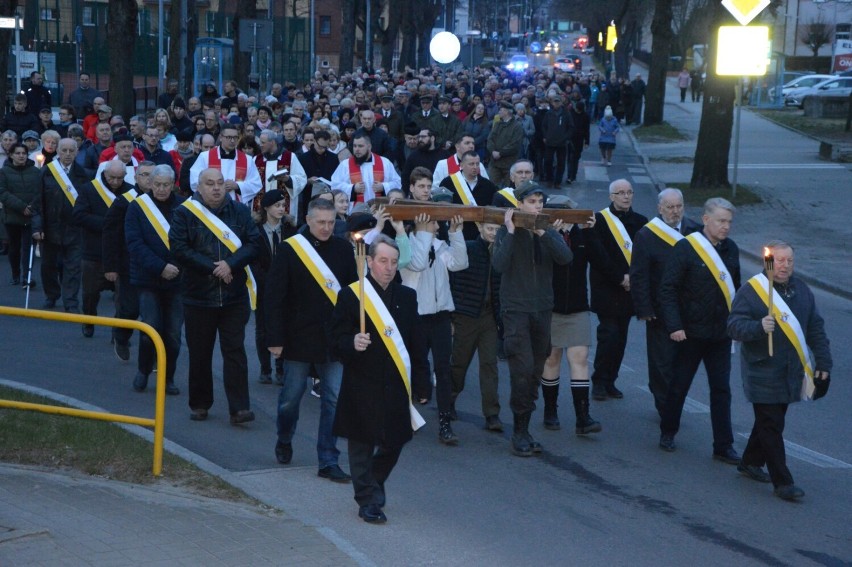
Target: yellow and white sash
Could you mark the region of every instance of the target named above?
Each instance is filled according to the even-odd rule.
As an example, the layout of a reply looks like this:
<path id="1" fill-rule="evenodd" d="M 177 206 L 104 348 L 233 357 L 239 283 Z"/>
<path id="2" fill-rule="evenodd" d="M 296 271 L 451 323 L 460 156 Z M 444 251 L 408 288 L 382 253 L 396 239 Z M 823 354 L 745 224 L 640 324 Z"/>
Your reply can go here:
<path id="1" fill-rule="evenodd" d="M 645 225 L 647 228 L 662 240 L 671 246 L 673 246 L 680 240 L 684 238 L 682 234 L 667 224 L 659 217 L 655 217 Z"/>
<path id="2" fill-rule="evenodd" d="M 311 274 L 322 290 L 328 297 L 332 304 L 336 306 L 338 295 L 341 289 L 339 282 L 335 275 L 326 263 L 319 255 L 307 239 L 307 238 L 300 234 L 294 236 L 285 240 L 293 248 L 297 255 Z"/>
<path id="3" fill-rule="evenodd" d="M 170 245 L 168 235 L 170 228 L 170 224 L 156 206 L 149 194 L 143 194 L 134 201 L 140 206 L 144 214 L 167 249 L 170 249 Z"/>
<path id="4" fill-rule="evenodd" d="M 64 169 L 58 162 L 57 160 L 53 160 L 48 164 L 47 168 L 51 173 L 53 177 L 73 207 L 78 196 L 78 192 L 77 191 Z"/>
<path id="5" fill-rule="evenodd" d="M 193 199 L 188 199 L 181 204 L 192 212 L 233 254 L 242 246 L 241 239 L 222 221 L 206 208 L 197 201 Z M 257 285 L 249 266 L 244 267 L 247 276 L 246 283 L 249 293 L 251 309 L 256 310 L 257 294 Z"/>
<path id="6" fill-rule="evenodd" d="M 812 400 L 814 391 L 814 368 L 810 351 L 807 346 L 806 338 L 800 323 L 789 307 L 777 291 L 773 289 L 773 310 L 772 314 L 776 322 L 795 349 L 803 366 L 804 371 L 801 394 L 801 400 Z M 747 281 L 768 308 L 768 278 L 763 274 L 758 274 Z"/>
<path id="7" fill-rule="evenodd" d="M 600 211 L 609 229 L 616 241 L 626 260 L 629 266 L 632 260 L 632 241 L 623 224 L 616 216 L 612 214 L 608 207 Z"/>
<path id="8" fill-rule="evenodd" d="M 716 282 L 719 286 L 725 298 L 728 309 L 730 312 L 733 297 L 735 293 L 734 285 L 731 274 L 727 273 L 727 268 L 713 246 L 701 232 L 695 232 L 685 237 L 702 260 L 711 272 Z"/>
<path id="9" fill-rule="evenodd" d="M 121 194 L 121 196 L 125 198 L 125 200 L 129 203 L 134 201 L 139 195 L 139 194 L 136 190 L 131 188 L 131 189 Z"/>
<path id="10" fill-rule="evenodd" d="M 475 199 L 469 187 L 467 182 L 464 178 L 462 172 L 458 172 L 450 176 L 451 181 L 455 189 L 463 204 L 470 206 L 477 206 Z"/>
<path id="11" fill-rule="evenodd" d="M 518 207 L 518 199 L 514 196 L 514 192 L 512 188 L 507 187 L 498 191 L 498 193 L 508 200 L 513 206 Z"/>
<path id="12" fill-rule="evenodd" d="M 409 354 L 396 324 L 393 318 L 369 280 L 364 279 L 364 294 L 365 310 L 374 326 L 380 331 L 380 336 L 384 345 L 390 354 L 404 383 L 408 396 L 412 430 L 416 431 L 426 423 L 411 403 L 411 363 Z M 360 285 L 357 281 L 352 283 L 350 287 L 358 298 L 360 291 Z"/>
<path id="13" fill-rule="evenodd" d="M 91 181 L 98 194 L 106 205 L 108 209 L 112 204 L 115 199 L 115 194 L 107 188 L 103 184 L 99 179 L 96 178 Z"/>

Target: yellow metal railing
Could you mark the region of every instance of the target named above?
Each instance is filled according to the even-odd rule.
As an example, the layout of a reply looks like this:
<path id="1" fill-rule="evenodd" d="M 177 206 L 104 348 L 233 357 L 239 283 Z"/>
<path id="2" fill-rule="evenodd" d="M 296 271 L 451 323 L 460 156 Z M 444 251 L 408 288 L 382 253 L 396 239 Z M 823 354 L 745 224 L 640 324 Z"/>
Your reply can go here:
<path id="1" fill-rule="evenodd" d="M 31 310 L 0 306 L 0 315 L 113 327 L 135 329 L 149 336 L 155 347 L 157 364 L 156 377 L 155 415 L 153 419 L 125 415 L 91 411 L 48 405 L 13 401 L 0 399 L 0 407 L 20 409 L 106 421 L 132 424 L 154 428 L 153 475 L 159 476 L 162 470 L 165 404 L 165 380 L 166 358 L 164 343 L 158 332 L 148 324 L 133 320 L 122 319 L 38 310 Z"/>

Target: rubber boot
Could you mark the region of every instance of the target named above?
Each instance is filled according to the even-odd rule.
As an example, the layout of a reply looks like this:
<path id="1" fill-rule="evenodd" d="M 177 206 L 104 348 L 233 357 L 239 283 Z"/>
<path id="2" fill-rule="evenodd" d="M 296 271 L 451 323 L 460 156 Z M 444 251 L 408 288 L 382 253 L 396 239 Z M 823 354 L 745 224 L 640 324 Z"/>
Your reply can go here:
<path id="1" fill-rule="evenodd" d="M 446 445 L 458 445 L 458 440 L 451 427 L 450 412 L 439 412 L 439 427 L 438 438 L 440 442 Z"/>
<path id="2" fill-rule="evenodd" d="M 528 439 L 528 428 L 530 417 L 529 413 L 524 414 L 514 414 L 514 425 L 513 434 L 511 438 L 511 450 L 514 455 L 522 457 L 529 457 L 534 455 Z"/>
<path id="3" fill-rule="evenodd" d="M 589 414 L 589 386 L 571 387 L 576 419 L 576 424 L 575 433 L 578 435 L 600 432 L 602 428 L 601 424 L 593 419 Z"/>
<path id="4" fill-rule="evenodd" d="M 540 379 L 542 395 L 544 402 L 544 411 L 543 422 L 545 429 L 552 430 L 560 430 L 560 424 L 557 410 L 558 406 L 557 402 L 559 390 L 559 376 L 554 379 L 550 380 L 543 378 Z"/>

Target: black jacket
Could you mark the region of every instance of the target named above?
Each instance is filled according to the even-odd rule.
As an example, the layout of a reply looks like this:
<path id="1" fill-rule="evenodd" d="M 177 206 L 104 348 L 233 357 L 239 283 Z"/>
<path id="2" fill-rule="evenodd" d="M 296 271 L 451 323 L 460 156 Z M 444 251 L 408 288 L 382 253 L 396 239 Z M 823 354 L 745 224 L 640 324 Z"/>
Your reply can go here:
<path id="1" fill-rule="evenodd" d="M 56 244 L 62 244 L 68 236 L 79 238 L 80 227 L 73 221 L 73 207 L 51 172 L 47 168 L 43 168 L 40 195 L 36 202 L 37 211 L 33 218 L 33 232 L 43 232 L 45 241 Z M 68 176 L 75 188 L 79 191 L 89 180 L 83 168 L 74 161 L 71 166 Z"/>
<path id="2" fill-rule="evenodd" d="M 729 312 L 725 297 L 712 273 L 685 238 L 676 244 L 666 265 L 659 291 L 659 297 L 664 325 L 669 333 L 681 330 L 685 330 L 687 339 L 720 340 L 727 340 L 727 323 Z M 726 277 L 732 277 L 735 291 L 740 285 L 739 247 L 729 238 L 718 244 L 715 248 L 727 268 Z"/>
<path id="3" fill-rule="evenodd" d="M 498 189 L 494 183 L 479 174 L 472 194 L 478 206 L 490 206 Z M 441 181 L 439 186 L 446 189 L 451 192 L 453 196 L 452 201 L 455 204 L 464 204 L 456 190 L 453 181 L 449 175 Z M 463 228 L 465 240 L 476 240 L 479 236 L 479 232 L 475 222 L 465 222 Z"/>
<path id="4" fill-rule="evenodd" d="M 21 226 L 27 226 L 31 224 L 33 218 L 24 214 L 28 206 L 31 211 L 37 207 L 41 170 L 37 168 L 32 160 L 28 159 L 22 167 L 14 166 L 11 158 L 8 158 L 0 170 L 0 201 L 4 208 L 4 215 L 3 219 L 6 224 Z"/>
<path id="5" fill-rule="evenodd" d="M 229 227 L 241 241 L 242 245 L 236 252 L 232 253 L 190 210 L 183 206 L 174 211 L 169 236 L 172 253 L 182 272 L 182 288 L 184 304 L 206 307 L 220 307 L 246 301 L 248 295 L 245 269 L 256 256 L 257 227 L 252 220 L 250 210 L 244 205 L 227 198 L 219 209 L 210 211 Z M 233 279 L 228 285 L 212 274 L 215 268 L 214 261 L 225 260 L 232 270 Z M 194 194 L 192 198 L 204 207 L 200 194 Z"/>
<path id="6" fill-rule="evenodd" d="M 73 219 L 82 228 L 82 242 L 83 246 L 82 257 L 85 260 L 101 262 L 103 258 L 103 250 L 102 241 L 105 218 L 109 208 L 95 188 L 91 181 L 78 188 L 78 196 L 73 211 Z M 116 196 L 116 200 L 120 199 L 124 200 L 120 195 L 133 188 L 130 184 L 125 182 L 118 191 L 112 191 Z M 101 181 L 106 188 L 111 190 L 101 174 Z"/>
<path id="7" fill-rule="evenodd" d="M 479 236 L 475 239 L 466 241 L 468 260 L 468 268 L 455 272 L 450 272 L 450 281 L 455 313 L 478 319 L 485 306 L 486 293 L 490 285 L 490 306 L 496 322 L 500 327 L 500 285 L 501 277 L 500 273 L 493 269 L 491 262 L 491 254 L 488 243 Z"/>
<path id="8" fill-rule="evenodd" d="M 271 243 L 264 228 L 263 223 L 256 223 L 258 231 L 257 244 L 258 254 L 251 264 L 251 268 L 258 286 L 259 303 L 264 295 L 268 274 L 270 270 L 274 256 Z M 289 223 L 283 221 L 280 225 L 280 240 L 279 245 L 296 233 L 296 228 Z"/>
<path id="9" fill-rule="evenodd" d="M 598 212 L 594 229 L 606 255 L 607 261 L 601 265 L 593 265 L 590 274 L 591 296 L 591 310 L 600 315 L 612 317 L 633 315 L 634 310 L 630 293 L 620 285 L 623 280 L 624 275 L 629 273 L 629 266 L 620 247 L 611 232 L 602 214 Z M 634 212 L 632 208 L 627 211 L 616 211 L 614 205 L 610 204 L 609 211 L 621 221 L 632 241 L 637 232 L 649 221 L 646 217 Z"/>
<path id="10" fill-rule="evenodd" d="M 587 276 L 589 264 L 596 266 L 606 262 L 606 255 L 593 228 L 589 229 L 582 229 L 575 224 L 567 234 L 563 233 L 563 237 L 574 255 L 570 265 L 554 265 L 553 271 L 554 313 L 570 314 L 589 311 Z"/>
<path id="11" fill-rule="evenodd" d="M 37 116 L 27 111 L 19 112 L 12 110 L 7 112 L 3 120 L 3 130 L 9 129 L 15 132 L 19 141 L 27 130 L 37 130 L 39 122 Z"/>
<path id="12" fill-rule="evenodd" d="M 125 220 L 125 231 L 127 246 L 129 253 L 129 278 L 132 285 L 147 289 L 171 289 L 180 286 L 181 275 L 171 280 L 164 279 L 161 274 L 167 264 L 178 265 L 172 253 L 165 245 L 136 200 L 128 205 Z M 168 222 L 171 223 L 174 213 L 185 199 L 173 193 L 164 203 L 152 198 L 154 205 Z"/>
<path id="13" fill-rule="evenodd" d="M 449 153 L 441 149 L 436 148 L 435 150 L 417 150 L 410 155 L 405 161 L 404 169 L 401 173 L 402 188 L 406 195 L 409 196 L 410 178 L 411 174 L 414 168 L 419 167 L 424 167 L 433 173 L 436 166 L 439 161 L 448 157 Z"/>
<path id="14" fill-rule="evenodd" d="M 287 360 L 320 363 L 331 361 L 325 330 L 334 306 L 290 244 L 282 243 L 269 270 L 264 302 L 267 343 L 271 346 L 283 346 L 283 357 Z M 333 236 L 327 241 L 320 241 L 311 234 L 308 227 L 304 226 L 298 232 L 306 238 L 336 277 L 342 289 L 357 280 L 357 272 L 352 245 L 342 238 Z"/>
<path id="15" fill-rule="evenodd" d="M 333 355 L 341 360 L 344 368 L 341 387 L 337 403 L 333 433 L 338 436 L 373 445 L 400 447 L 413 437 L 409 412 L 410 398 L 396 365 L 380 337 L 386 329 L 377 329 L 368 316 L 366 320 L 366 331 L 372 338 L 372 343 L 364 352 L 354 350 L 354 337 L 359 329 L 359 302 L 354 292 L 346 286 L 341 292 L 329 325 L 329 340 Z M 384 301 L 409 352 L 412 348 L 412 337 L 418 321 L 417 293 L 412 289 L 391 281 L 386 292 L 382 292 L 380 286 L 367 276 Z"/>
<path id="16" fill-rule="evenodd" d="M 589 145 L 590 139 L 590 116 L 585 112 L 577 112 L 576 110 L 572 110 L 570 114 L 572 118 L 574 126 L 571 139 L 572 144 L 576 150 L 582 150 L 585 145 Z"/>
<path id="17" fill-rule="evenodd" d="M 104 217 L 104 226 L 102 236 L 102 255 L 104 272 L 115 272 L 123 276 L 129 275 L 130 264 L 129 255 L 125 234 L 125 219 L 130 202 L 125 198 L 117 197 Z M 143 192 L 136 187 L 136 191 L 139 195 Z"/>
<path id="18" fill-rule="evenodd" d="M 656 318 L 660 316 L 659 289 L 666 263 L 674 248 L 659 237 L 646 226 L 639 230 L 633 240 L 633 251 L 630 269 L 630 292 L 634 305 L 635 313 L 638 318 Z M 681 221 L 680 233 L 685 236 L 703 228 L 703 226 L 685 217 Z"/>
<path id="19" fill-rule="evenodd" d="M 554 108 L 545 113 L 541 121 L 543 144 L 548 147 L 559 147 L 566 146 L 571 140 L 574 129 L 574 124 L 572 114 L 564 107 L 560 107 L 558 110 Z"/>

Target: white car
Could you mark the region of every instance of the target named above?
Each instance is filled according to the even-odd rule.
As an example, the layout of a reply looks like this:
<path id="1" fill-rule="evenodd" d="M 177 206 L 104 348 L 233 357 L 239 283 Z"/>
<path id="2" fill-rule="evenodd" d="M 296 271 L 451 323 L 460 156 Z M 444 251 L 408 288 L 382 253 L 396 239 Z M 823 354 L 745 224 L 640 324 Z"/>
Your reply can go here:
<path id="1" fill-rule="evenodd" d="M 819 93 L 822 95 L 830 95 L 834 94 L 841 96 L 849 93 L 847 89 L 852 88 L 852 77 L 842 77 L 832 76 L 827 79 L 820 82 L 810 87 L 803 87 L 794 89 L 785 96 L 785 105 L 796 106 L 800 108 L 804 108 L 804 102 L 807 97 Z"/>
<path id="2" fill-rule="evenodd" d="M 812 87 L 818 83 L 833 77 L 832 75 L 822 74 L 810 74 L 794 78 L 781 86 L 781 96 L 784 97 L 796 88 Z M 774 87 L 769 89 L 768 93 L 771 98 L 775 98 L 776 94 L 776 88 Z"/>
<path id="3" fill-rule="evenodd" d="M 569 57 L 560 57 L 554 61 L 553 67 L 560 71 L 566 72 L 570 72 L 575 71 L 575 64 L 573 59 Z"/>

